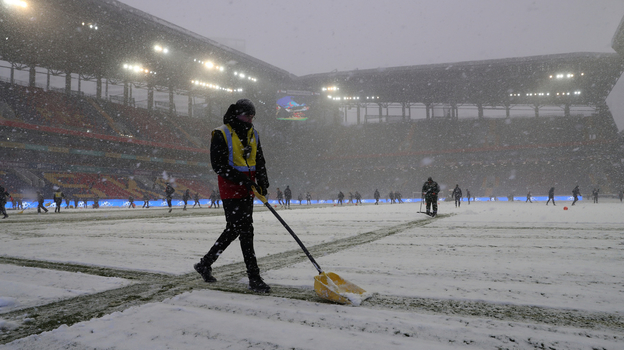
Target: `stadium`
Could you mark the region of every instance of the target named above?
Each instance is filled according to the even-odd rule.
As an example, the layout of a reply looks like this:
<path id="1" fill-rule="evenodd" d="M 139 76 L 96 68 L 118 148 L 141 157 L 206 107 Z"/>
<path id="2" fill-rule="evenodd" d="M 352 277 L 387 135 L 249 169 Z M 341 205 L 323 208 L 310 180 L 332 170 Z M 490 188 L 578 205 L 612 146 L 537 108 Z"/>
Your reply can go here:
<path id="1" fill-rule="evenodd" d="M 310 192 L 315 201 L 334 200 L 338 192 L 358 192 L 370 199 L 374 190 L 400 192 L 404 198 L 419 198 L 422 182 L 431 175 L 448 193 L 457 183 L 477 197 L 500 200 L 525 199 L 527 194 L 544 195 L 551 186 L 568 197 L 576 184 L 587 194 L 595 187 L 605 194 L 617 194 L 624 185 L 624 140 L 605 101 L 624 71 L 624 21 L 620 25 L 611 42 L 616 53 L 573 53 L 479 61 L 347 71 L 297 76 L 236 50 L 114 0 L 4 1 L 0 15 L 0 182 L 17 201 L 32 202 L 38 190 L 49 200 L 57 187 L 68 197 L 80 200 L 80 206 L 91 206 L 95 200 L 103 200 L 109 205 L 124 205 L 130 195 L 139 200 L 147 196 L 158 206 L 166 182 L 174 183 L 178 198 L 188 189 L 206 201 L 216 189 L 216 176 L 210 165 L 210 131 L 222 124 L 223 114 L 231 102 L 243 97 L 256 101 L 260 117 L 255 125 L 263 137 L 263 146 L 270 163 L 271 190 L 289 185 L 296 194 Z"/>

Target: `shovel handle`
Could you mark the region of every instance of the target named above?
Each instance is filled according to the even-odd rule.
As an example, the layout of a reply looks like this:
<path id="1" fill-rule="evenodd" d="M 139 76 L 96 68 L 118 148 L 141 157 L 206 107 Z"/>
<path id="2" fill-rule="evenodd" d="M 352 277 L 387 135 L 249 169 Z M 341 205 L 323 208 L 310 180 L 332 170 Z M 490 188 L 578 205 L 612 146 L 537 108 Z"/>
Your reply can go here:
<path id="1" fill-rule="evenodd" d="M 304 252 L 310 260 L 319 273 L 320 275 L 323 271 L 307 249 L 295 233 L 274 209 L 268 202 L 266 198 L 257 192 L 254 187 L 253 191 L 256 197 L 271 211 L 287 230 L 299 245 Z"/>

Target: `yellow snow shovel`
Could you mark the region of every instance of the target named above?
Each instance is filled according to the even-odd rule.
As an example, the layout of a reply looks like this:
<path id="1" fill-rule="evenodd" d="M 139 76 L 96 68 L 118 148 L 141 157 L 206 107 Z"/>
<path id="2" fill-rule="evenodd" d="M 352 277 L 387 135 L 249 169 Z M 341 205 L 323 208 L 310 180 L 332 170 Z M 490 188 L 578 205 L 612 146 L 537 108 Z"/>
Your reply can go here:
<path id="1" fill-rule="evenodd" d="M 293 237 L 305 253 L 319 273 L 315 278 L 314 287 L 315 291 L 321 298 L 343 304 L 353 304 L 356 300 L 355 304 L 359 304 L 361 297 L 366 291 L 358 286 L 342 278 L 336 274 L 331 272 L 324 272 L 298 237 L 268 202 L 266 198 L 258 193 L 254 187 L 254 194 L 276 217 Z"/>

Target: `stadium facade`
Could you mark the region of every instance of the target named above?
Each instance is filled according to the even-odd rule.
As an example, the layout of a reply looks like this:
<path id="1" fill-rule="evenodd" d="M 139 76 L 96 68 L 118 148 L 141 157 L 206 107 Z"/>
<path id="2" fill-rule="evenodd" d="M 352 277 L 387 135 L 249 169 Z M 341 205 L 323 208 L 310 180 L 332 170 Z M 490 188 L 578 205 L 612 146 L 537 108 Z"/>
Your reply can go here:
<path id="1" fill-rule="evenodd" d="M 359 192 L 369 198 L 377 187 L 382 193 L 397 191 L 408 197 L 418 193 L 424 179 L 431 175 L 448 191 L 458 184 L 478 196 L 506 197 L 543 194 L 554 185 L 559 193 L 569 194 L 577 183 L 586 194 L 593 188 L 615 194 L 624 187 L 624 145 L 605 100 L 624 71 L 624 24 L 620 24 L 612 40 L 615 53 L 578 53 L 326 73 L 298 77 L 255 58 L 113 0 L 31 0 L 23 7 L 3 3 L 0 19 L 0 103 L 0 180 L 16 198 L 31 199 L 35 191 L 42 191 L 48 199 L 58 186 L 69 196 L 90 201 L 94 198 L 161 197 L 165 181 L 175 181 L 180 196 L 187 188 L 206 199 L 216 187 L 216 177 L 209 164 L 209 135 L 231 102 L 244 96 L 257 101 L 263 145 L 270 163 L 269 173 L 273 188 L 290 185 L 296 193 L 311 192 L 315 199 L 331 199 L 339 192 Z"/>

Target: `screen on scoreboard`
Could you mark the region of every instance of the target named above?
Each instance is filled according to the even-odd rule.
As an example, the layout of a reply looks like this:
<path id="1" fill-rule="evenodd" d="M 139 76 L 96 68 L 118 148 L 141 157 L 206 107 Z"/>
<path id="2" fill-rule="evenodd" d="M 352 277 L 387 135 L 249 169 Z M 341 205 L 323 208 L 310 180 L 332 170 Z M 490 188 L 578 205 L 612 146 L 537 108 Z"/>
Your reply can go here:
<path id="1" fill-rule="evenodd" d="M 277 94 L 276 116 L 278 120 L 298 120 L 302 121 L 308 119 L 315 103 L 318 101 L 320 94 L 308 91 L 290 90 L 280 90 Z"/>

